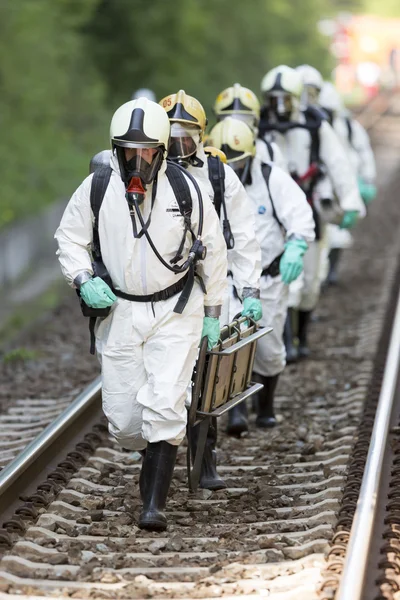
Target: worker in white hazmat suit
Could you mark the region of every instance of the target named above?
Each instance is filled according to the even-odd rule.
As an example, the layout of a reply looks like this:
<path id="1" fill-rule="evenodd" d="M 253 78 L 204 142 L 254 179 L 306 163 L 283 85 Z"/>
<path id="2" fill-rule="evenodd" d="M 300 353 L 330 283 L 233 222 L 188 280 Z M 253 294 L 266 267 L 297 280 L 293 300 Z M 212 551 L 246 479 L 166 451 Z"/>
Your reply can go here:
<path id="1" fill-rule="evenodd" d="M 341 141 L 351 164 L 357 176 L 359 189 L 362 198 L 367 206 L 376 196 L 376 165 L 368 134 L 359 122 L 350 116 L 345 109 L 339 93 L 331 82 L 324 82 L 319 98 L 319 103 L 326 113 L 331 124 Z M 353 242 L 350 232 L 341 230 L 336 225 L 329 225 L 327 230 L 328 234 L 329 260 L 329 271 L 327 279 L 328 283 L 333 284 L 337 283 L 337 271 L 342 251 L 351 247 Z"/>
<path id="2" fill-rule="evenodd" d="M 337 136 L 321 112 L 310 107 L 303 111 L 300 110 L 300 101 L 303 90 L 303 82 L 300 74 L 288 66 L 279 66 L 268 73 L 262 80 L 261 87 L 264 102 L 260 123 L 260 137 L 277 142 L 288 163 L 289 171 L 295 180 L 305 192 L 308 200 L 312 206 L 315 187 L 321 175 L 321 163 L 330 180 L 343 212 L 341 228 L 350 228 L 354 226 L 358 218 L 365 216 L 365 208 L 358 191 L 356 179 Z M 309 355 L 307 336 L 311 314 L 318 300 L 320 284 L 319 280 L 321 247 L 321 225 L 315 205 L 313 211 L 316 229 L 316 242 L 306 258 L 305 272 L 298 309 L 298 327 L 299 349 L 302 356 Z M 291 338 L 291 332 L 286 329 L 286 339 Z M 291 353 L 294 346 L 288 343 L 288 349 Z"/>
<path id="3" fill-rule="evenodd" d="M 274 395 L 279 376 L 285 366 L 285 349 L 282 336 L 287 310 L 288 284 L 299 276 L 303 268 L 303 258 L 308 246 L 315 236 L 312 212 L 304 193 L 288 174 L 272 163 L 262 163 L 256 155 L 255 134 L 244 122 L 228 117 L 216 125 L 209 134 L 209 140 L 212 145 L 223 150 L 230 164 L 244 185 L 254 211 L 256 222 L 256 235 L 261 247 L 263 268 L 260 287 L 263 316 L 260 322 L 262 326 L 272 326 L 274 331 L 258 341 L 254 368 L 254 378 L 264 386 L 258 397 L 258 413 L 256 422 L 257 426 L 267 428 L 275 426 L 276 422 L 273 406 Z M 232 310 L 237 312 L 237 307 L 232 306 Z"/>
<path id="4" fill-rule="evenodd" d="M 199 181 L 207 188 L 220 220 L 221 226 L 228 251 L 228 264 L 232 279 L 240 296 L 243 300 L 242 314 L 251 316 L 257 321 L 261 319 L 262 313 L 260 298 L 261 254 L 260 247 L 255 235 L 255 227 L 252 207 L 242 184 L 232 169 L 220 161 L 218 157 L 205 155 L 202 141 L 207 121 L 204 109 L 198 100 L 181 91 L 165 97 L 160 102 L 166 111 L 171 124 L 171 136 L 168 157 L 183 166 Z M 221 489 L 226 486 L 216 472 L 216 422 L 209 430 L 201 471 L 200 486 L 210 489 Z M 229 295 L 227 294 L 224 302 L 221 322 L 226 325 L 229 321 Z M 191 433 L 195 444 L 197 427 Z"/>
<path id="5" fill-rule="evenodd" d="M 236 118 L 244 122 L 257 133 L 260 116 L 260 103 L 254 92 L 236 82 L 234 85 L 223 90 L 217 97 L 214 106 L 214 112 L 217 118 L 218 122 L 227 117 Z M 263 162 L 273 162 L 282 169 L 287 170 L 287 165 L 282 153 L 276 143 L 265 140 L 257 139 L 256 144 L 256 156 Z"/>
<path id="6" fill-rule="evenodd" d="M 173 472 L 178 447 L 185 435 L 187 416 L 185 402 L 201 336 L 207 336 L 210 348 L 219 338 L 219 317 L 226 288 L 226 248 L 215 211 L 205 191 L 174 165 L 168 167 L 165 159 L 170 137 L 170 125 L 165 111 L 157 104 L 143 98 L 123 104 L 114 114 L 111 124 L 112 157 L 110 162 L 109 179 L 98 215 L 97 243 L 112 286 L 94 274 L 89 248 L 94 240 L 91 187 L 97 172 L 87 178 L 71 198 L 56 234 L 59 261 L 65 278 L 71 286 L 79 288 L 81 299 L 92 309 L 111 307 L 109 315 L 101 321 L 96 332 L 96 348 L 102 364 L 103 410 L 108 420 L 110 433 L 126 448 L 144 451 L 140 488 L 143 505 L 139 527 L 164 530 L 167 523 L 163 512 Z M 192 205 L 184 220 L 173 184 L 177 177 L 187 183 L 186 207 Z M 202 278 L 202 284 L 194 278 L 195 266 Z M 93 242 L 93 253 L 98 250 Z"/>

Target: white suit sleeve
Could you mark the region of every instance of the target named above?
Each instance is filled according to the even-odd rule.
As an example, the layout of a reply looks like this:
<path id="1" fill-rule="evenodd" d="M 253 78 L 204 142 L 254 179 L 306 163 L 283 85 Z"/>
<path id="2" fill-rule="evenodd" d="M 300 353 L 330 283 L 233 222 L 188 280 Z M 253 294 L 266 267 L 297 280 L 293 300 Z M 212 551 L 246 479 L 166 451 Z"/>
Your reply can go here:
<path id="1" fill-rule="evenodd" d="M 374 155 L 371 146 L 368 134 L 362 125 L 357 121 L 353 119 L 351 122 L 352 130 L 352 144 L 359 157 L 360 165 L 359 174 L 366 183 L 374 184 L 376 177 L 376 167 Z"/>
<path id="2" fill-rule="evenodd" d="M 73 286 L 74 279 L 81 273 L 85 271 L 93 273 L 89 249 L 92 240 L 93 232 L 92 213 L 90 205 L 90 192 L 92 175 L 85 179 L 85 180 L 72 196 L 65 210 L 59 226 L 55 234 L 58 245 L 57 255 L 60 263 L 62 272 L 69 285 Z"/>
<path id="3" fill-rule="evenodd" d="M 225 198 L 228 216 L 233 236 L 235 241 L 233 249 L 228 251 L 228 257 L 229 267 L 232 272 L 234 283 L 241 297 L 244 288 L 252 290 L 258 290 L 261 273 L 261 250 L 255 234 L 255 225 L 253 209 L 252 205 L 242 184 L 232 169 L 225 165 Z M 225 218 L 221 207 L 221 219 Z"/>
<path id="4" fill-rule="evenodd" d="M 290 176 L 277 166 L 273 166 L 270 177 L 269 186 L 272 201 L 278 218 L 286 230 L 286 237 L 288 238 L 293 235 L 301 236 L 308 242 L 315 240 L 315 226 L 311 208 L 304 193 L 301 189 Z"/>
<path id="5" fill-rule="evenodd" d="M 197 269 L 203 279 L 207 292 L 204 299 L 205 310 L 206 316 L 219 316 L 226 292 L 228 264 L 227 259 L 227 249 L 225 241 L 222 234 L 220 222 L 217 213 L 204 185 L 199 184 L 202 194 L 204 214 L 203 215 L 203 227 L 202 240 L 207 249 L 207 254 L 204 261 L 199 261 Z M 192 224 L 196 233 L 198 230 L 198 219 L 199 211 L 197 193 L 193 194 L 193 203 Z"/>
<path id="6" fill-rule="evenodd" d="M 320 158 L 326 167 L 334 189 L 342 209 L 345 211 L 358 211 L 360 217 L 364 217 L 366 213 L 364 204 L 359 193 L 358 187 L 355 175 L 348 159 L 347 155 L 339 138 L 327 121 L 323 121 L 319 130 L 320 138 Z"/>

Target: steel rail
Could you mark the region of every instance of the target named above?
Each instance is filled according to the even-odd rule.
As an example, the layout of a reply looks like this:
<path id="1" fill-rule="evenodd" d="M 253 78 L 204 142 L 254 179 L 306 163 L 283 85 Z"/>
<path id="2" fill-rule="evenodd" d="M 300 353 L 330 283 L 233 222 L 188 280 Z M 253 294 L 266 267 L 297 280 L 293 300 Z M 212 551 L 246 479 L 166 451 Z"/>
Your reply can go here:
<path id="1" fill-rule="evenodd" d="M 336 600 L 362 600 L 363 589 L 377 504 L 378 494 L 385 450 L 394 400 L 398 389 L 400 354 L 400 293 L 399 295 L 386 363 L 382 386 L 379 398 L 376 415 L 361 487 L 350 535 L 350 539 L 346 554 L 344 567 L 338 591 L 335 597 Z"/>
<path id="2" fill-rule="evenodd" d="M 37 482 L 38 478 L 45 477 L 47 472 L 55 467 L 55 462 L 67 453 L 66 446 L 74 442 L 94 425 L 99 419 L 101 412 L 100 394 L 101 390 L 101 378 L 98 377 L 84 389 L 68 408 L 64 411 L 51 423 L 10 463 L 0 472 L 0 516 L 2 522 L 10 515 L 21 492 L 31 491 Z"/>

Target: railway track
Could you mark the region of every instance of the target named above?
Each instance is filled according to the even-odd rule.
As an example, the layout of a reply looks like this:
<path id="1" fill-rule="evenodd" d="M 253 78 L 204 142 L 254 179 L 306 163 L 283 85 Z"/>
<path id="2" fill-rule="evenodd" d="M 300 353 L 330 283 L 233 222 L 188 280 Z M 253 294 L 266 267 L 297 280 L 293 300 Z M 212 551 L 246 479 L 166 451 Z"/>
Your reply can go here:
<path id="1" fill-rule="evenodd" d="M 352 517 L 346 503 L 350 499 L 354 510 L 360 475 L 352 482 L 360 432 L 367 419 L 371 429 L 378 396 L 397 297 L 399 244 L 396 236 L 400 215 L 393 197 L 400 182 L 400 172 L 380 199 L 380 206 L 372 207 L 372 217 L 360 226 L 358 243 L 343 271 L 343 288 L 329 291 L 323 299 L 310 341 L 316 350 L 308 362 L 288 367 L 279 384 L 277 403 L 280 426 L 270 433 L 252 429 L 241 441 L 221 435 L 219 470 L 228 483 L 228 489 L 213 493 L 203 490 L 189 497 L 185 477 L 185 449 L 181 447 L 168 505 L 170 526 L 161 536 L 138 530 L 136 526 L 140 505 L 138 490 L 140 455 L 121 452 L 108 436 L 95 410 L 78 433 L 79 414 L 75 423 L 75 440 L 65 435 L 63 443 L 55 443 L 51 466 L 43 453 L 40 468 L 33 472 L 26 471 L 17 493 L 24 497 L 17 508 L 11 486 L 7 489 L 14 502 L 5 515 L 9 523 L 0 533 L 3 557 L 0 562 L 0 593 L 6 598 L 45 596 L 61 598 L 206 598 L 245 595 L 250 598 L 262 595 L 276 600 L 333 598 L 338 586 L 346 550 L 341 518 L 349 533 Z M 385 527 L 390 529 L 390 551 L 397 543 L 397 527 L 388 521 Z M 371 240 L 382 238 L 381 252 L 371 253 Z M 390 553 L 385 575 L 397 574 Z M 390 114 L 374 124 L 384 132 Z M 398 421 L 391 423 L 391 437 L 398 435 Z M 366 460 L 368 443 L 365 439 L 362 460 Z"/>

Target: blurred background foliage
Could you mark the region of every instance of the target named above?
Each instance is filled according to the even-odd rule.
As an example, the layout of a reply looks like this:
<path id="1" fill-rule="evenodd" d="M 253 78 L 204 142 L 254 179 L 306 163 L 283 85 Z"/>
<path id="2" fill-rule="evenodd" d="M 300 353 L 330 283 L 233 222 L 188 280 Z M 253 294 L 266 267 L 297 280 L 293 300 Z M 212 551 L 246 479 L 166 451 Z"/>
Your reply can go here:
<path id="1" fill-rule="evenodd" d="M 0 228 L 63 196 L 69 196 L 87 173 L 89 159 L 95 152 L 108 146 L 108 128 L 112 112 L 139 87 L 150 87 L 160 97 L 182 88 L 202 101 L 212 121 L 211 107 L 217 93 L 236 80 L 258 92 L 260 80 L 267 70 L 280 63 L 295 65 L 308 61 L 328 76 L 333 64 L 328 52 L 328 42 L 318 34 L 316 23 L 322 16 L 348 8 L 362 9 L 364 2 L 382 11 L 382 0 L 304 0 L 300 3 L 291 0 L 0 0 L 0 121 L 2 140 L 0 147 Z M 397 8 L 398 0 L 384 0 L 390 9 L 391 4 Z"/>

